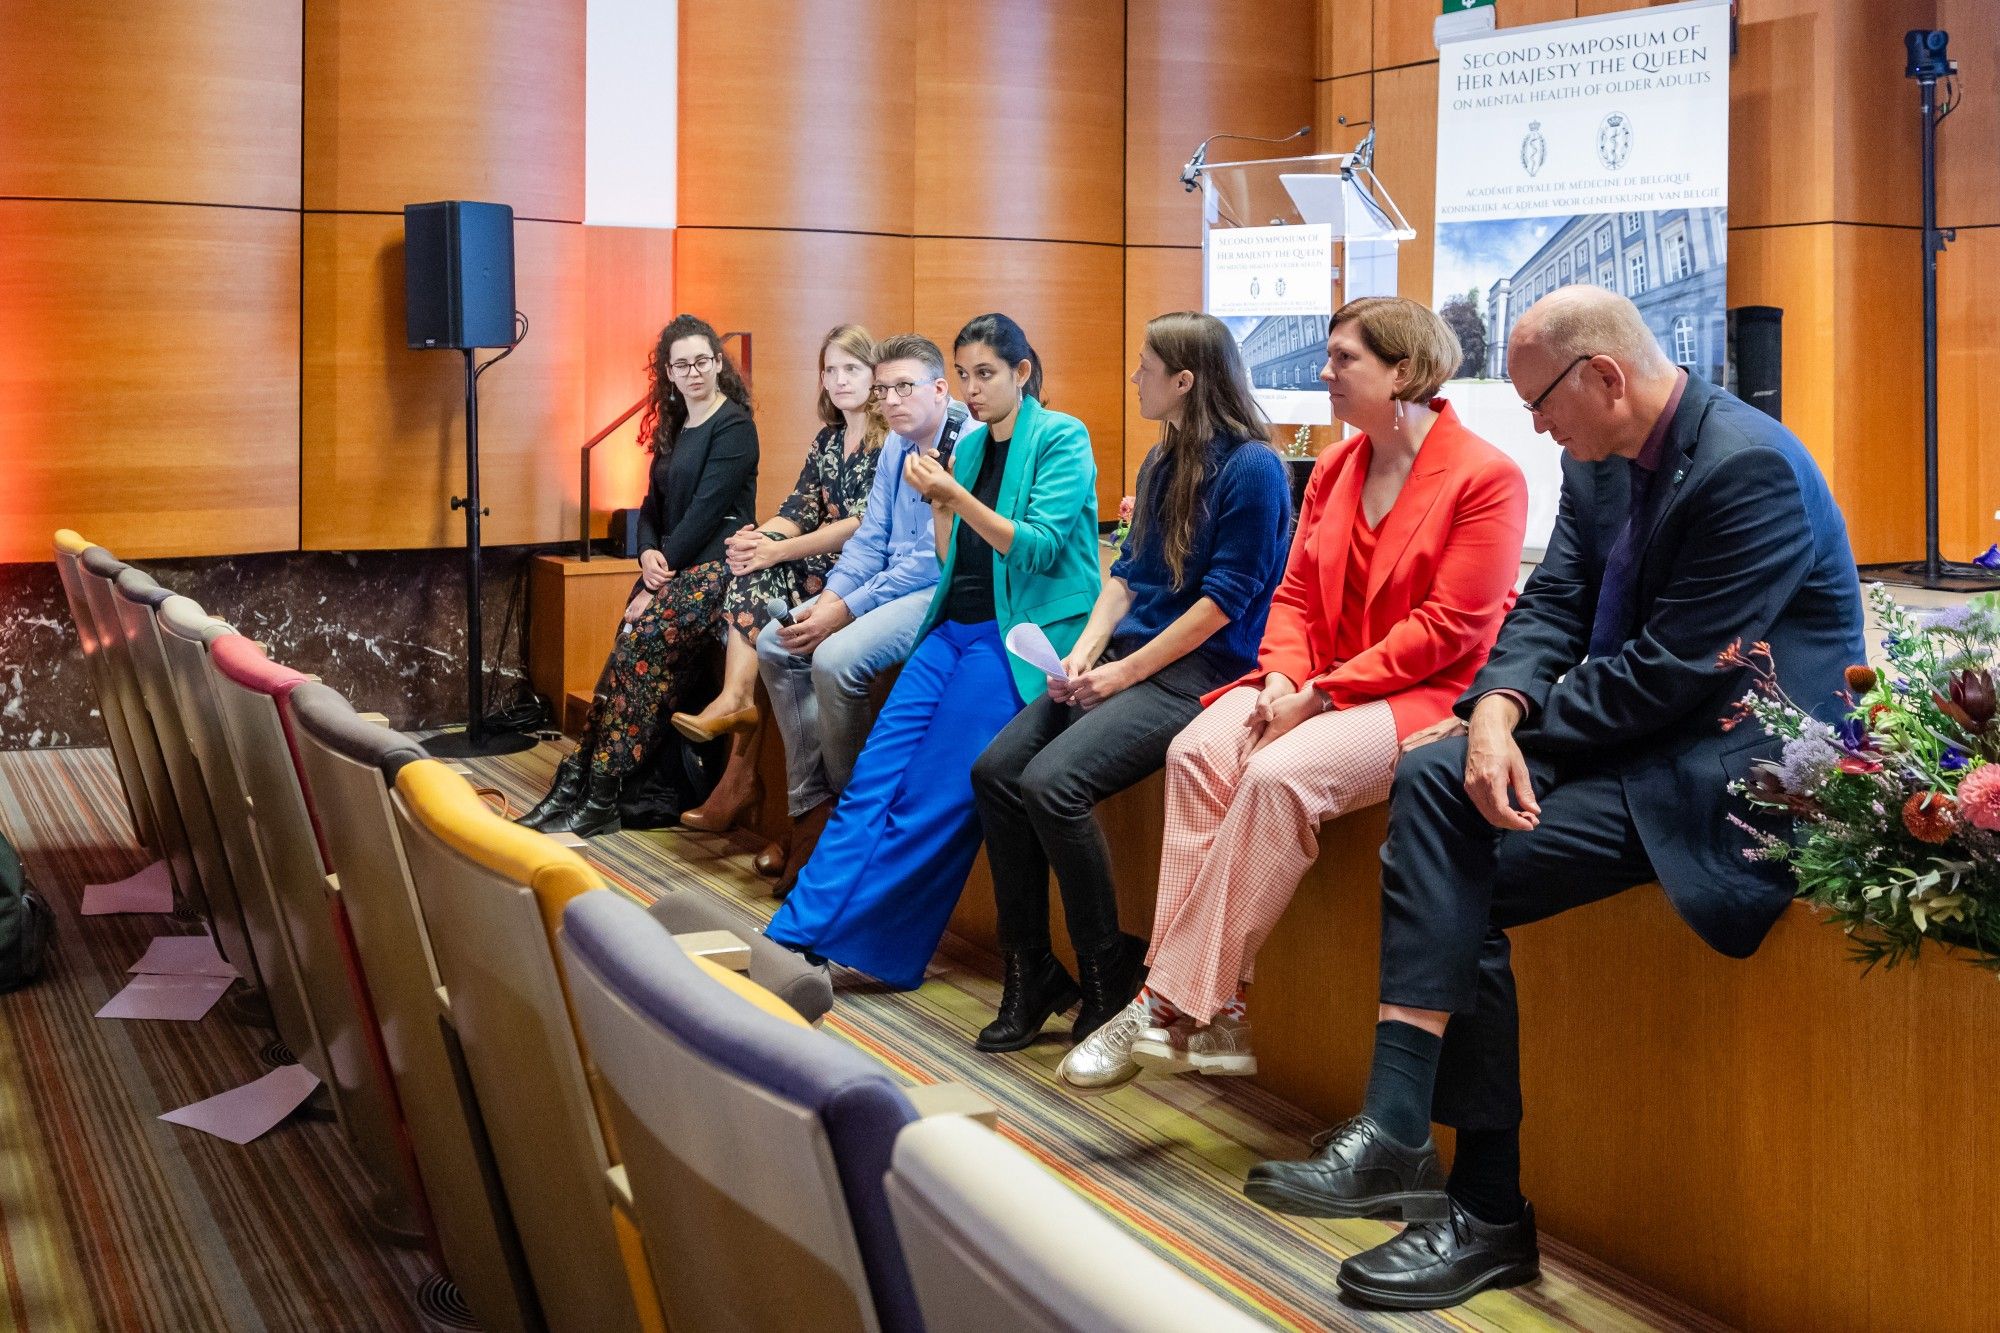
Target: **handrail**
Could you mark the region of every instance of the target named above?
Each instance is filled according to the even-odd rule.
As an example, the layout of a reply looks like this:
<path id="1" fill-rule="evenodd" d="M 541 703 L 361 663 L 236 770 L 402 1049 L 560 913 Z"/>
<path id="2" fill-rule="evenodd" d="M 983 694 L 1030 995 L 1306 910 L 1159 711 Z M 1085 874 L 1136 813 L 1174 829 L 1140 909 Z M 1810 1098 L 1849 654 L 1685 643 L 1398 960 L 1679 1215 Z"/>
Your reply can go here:
<path id="1" fill-rule="evenodd" d="M 616 431 L 646 406 L 651 393 L 641 397 L 586 441 L 580 448 L 580 522 L 578 559 L 587 562 L 591 560 L 591 454 L 595 447 Z M 720 335 L 724 345 L 734 338 L 740 342 L 738 368 L 747 388 L 751 380 L 752 366 L 752 336 L 750 332 L 738 331 Z"/>

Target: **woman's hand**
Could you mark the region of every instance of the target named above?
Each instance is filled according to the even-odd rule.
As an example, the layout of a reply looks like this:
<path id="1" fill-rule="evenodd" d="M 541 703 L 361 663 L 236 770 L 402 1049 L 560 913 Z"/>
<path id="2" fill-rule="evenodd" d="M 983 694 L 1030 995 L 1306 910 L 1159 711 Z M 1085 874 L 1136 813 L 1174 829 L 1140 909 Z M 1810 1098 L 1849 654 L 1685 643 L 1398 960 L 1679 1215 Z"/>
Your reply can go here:
<path id="1" fill-rule="evenodd" d="M 1070 682 L 1068 702 L 1087 711 L 1103 703 L 1116 694 L 1136 683 L 1137 678 L 1128 659 L 1119 659 L 1091 668 L 1074 677 Z"/>
<path id="2" fill-rule="evenodd" d="M 727 540 L 725 547 L 727 561 L 732 576 L 744 576 L 773 566 L 785 560 L 781 543 L 772 539 L 768 534 L 751 526 L 747 526 Z"/>
<path id="3" fill-rule="evenodd" d="M 1252 753 L 1274 742 L 1305 721 L 1327 710 L 1327 700 L 1315 687 L 1308 685 L 1278 700 L 1270 706 L 1267 718 L 1252 748 Z"/>
<path id="4" fill-rule="evenodd" d="M 672 572 L 665 557 L 659 550 L 650 548 L 641 552 L 639 559 L 643 584 L 649 592 L 657 592 L 662 588 L 670 577 Z"/>
<path id="5" fill-rule="evenodd" d="M 1465 733 L 1467 725 L 1455 716 L 1448 716 L 1440 721 L 1413 733 L 1403 739 L 1399 748 L 1400 754 L 1406 754 L 1415 749 L 1433 742 L 1450 738 Z"/>
<path id="6" fill-rule="evenodd" d="M 1048 697 L 1059 703 L 1073 703 L 1072 692 L 1079 678 L 1088 672 L 1101 654 L 1102 648 L 1088 648 L 1081 641 L 1060 662 L 1067 675 L 1062 679 L 1049 678 L 1047 689 Z"/>
<path id="7" fill-rule="evenodd" d="M 1255 733 L 1261 733 L 1271 720 L 1275 708 L 1280 701 L 1296 693 L 1297 688 L 1290 678 L 1279 672 L 1271 672 L 1266 677 L 1263 685 L 1246 720 L 1246 725 Z"/>
<path id="8" fill-rule="evenodd" d="M 904 481 L 934 505 L 948 505 L 965 492 L 950 472 L 933 457 L 922 453 L 912 453 L 906 461 L 904 471 Z"/>
<path id="9" fill-rule="evenodd" d="M 625 624 L 634 624 L 650 606 L 654 598 L 650 591 L 642 591 L 633 597 L 623 614 L 623 620 Z"/>

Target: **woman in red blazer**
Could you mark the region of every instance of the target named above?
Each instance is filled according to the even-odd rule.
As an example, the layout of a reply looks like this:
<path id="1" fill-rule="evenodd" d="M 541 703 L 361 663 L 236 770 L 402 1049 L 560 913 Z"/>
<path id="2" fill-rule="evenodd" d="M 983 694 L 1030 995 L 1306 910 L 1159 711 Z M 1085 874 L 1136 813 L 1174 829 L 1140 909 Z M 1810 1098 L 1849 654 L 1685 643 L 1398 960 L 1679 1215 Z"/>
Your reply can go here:
<path id="1" fill-rule="evenodd" d="M 1459 367 L 1462 351 L 1447 325 L 1425 305 L 1399 298 L 1369 297 L 1350 302 L 1333 316 L 1323 371 L 1336 417 L 1361 431 L 1322 453 L 1306 490 L 1285 576 L 1274 597 L 1255 672 L 1205 698 L 1206 710 L 1172 743 L 1167 764 L 1166 828 L 1147 985 L 1127 1009 L 1070 1052 L 1062 1073 L 1075 1086 L 1103 1089 L 1133 1077 L 1142 1068 L 1222 1074 L 1255 1073 L 1244 1000 L 1255 956 L 1317 853 L 1320 821 L 1386 799 L 1403 739 L 1444 720 L 1485 659 L 1514 596 L 1527 510 L 1526 480 L 1512 460 L 1465 428 L 1437 390 Z"/>

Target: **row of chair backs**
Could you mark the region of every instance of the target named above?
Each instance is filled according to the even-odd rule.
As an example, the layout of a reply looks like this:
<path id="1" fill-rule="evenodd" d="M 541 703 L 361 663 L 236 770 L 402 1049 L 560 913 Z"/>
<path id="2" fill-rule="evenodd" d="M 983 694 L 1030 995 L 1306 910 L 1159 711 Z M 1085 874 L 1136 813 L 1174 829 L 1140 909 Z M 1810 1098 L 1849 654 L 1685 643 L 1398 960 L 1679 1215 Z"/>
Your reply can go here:
<path id="1" fill-rule="evenodd" d="M 153 825 L 147 794 L 125 710 L 124 697 L 116 682 L 103 635 L 98 631 L 83 580 L 80 559 L 91 544 L 74 531 L 63 529 L 54 534 L 55 563 L 98 703 L 134 832 L 141 846 L 158 851 L 159 835 Z"/>
<path id="2" fill-rule="evenodd" d="M 566 911 L 563 944 L 575 1000 L 626 1155 L 630 1187 L 674 1327 L 780 1329 L 811 1310 L 814 1327 L 833 1331 L 918 1330 L 922 1327 L 881 1186 L 896 1133 L 916 1115 L 893 1075 L 863 1054 L 774 1014 L 779 1002 L 753 1007 L 716 984 L 639 908 L 609 893 L 578 898 Z"/>

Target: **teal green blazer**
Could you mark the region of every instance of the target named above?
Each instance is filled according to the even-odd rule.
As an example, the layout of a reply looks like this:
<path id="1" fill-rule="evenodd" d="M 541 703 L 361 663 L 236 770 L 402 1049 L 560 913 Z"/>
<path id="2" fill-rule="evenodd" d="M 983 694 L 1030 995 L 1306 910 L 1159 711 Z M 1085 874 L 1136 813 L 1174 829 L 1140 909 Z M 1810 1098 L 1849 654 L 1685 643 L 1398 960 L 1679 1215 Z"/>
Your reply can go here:
<path id="1" fill-rule="evenodd" d="M 1015 538 L 1007 556 L 994 555 L 994 600 L 1002 638 L 1018 623 L 1040 624 L 1059 653 L 1067 654 L 1080 636 L 1101 588 L 1096 499 L 1097 471 L 1087 430 L 1078 419 L 1046 408 L 1030 396 L 1020 406 L 994 509 L 1015 524 Z M 953 476 L 970 491 L 978 476 L 988 440 L 987 428 L 980 424 L 962 438 L 953 451 Z M 924 626 L 926 632 L 939 618 L 953 574 L 959 519 L 954 518 L 942 558 L 942 571 Z M 1025 703 L 1046 692 L 1046 677 L 1037 669 L 1009 655 L 1018 694 Z"/>

